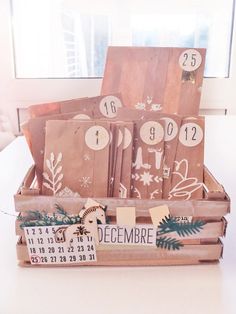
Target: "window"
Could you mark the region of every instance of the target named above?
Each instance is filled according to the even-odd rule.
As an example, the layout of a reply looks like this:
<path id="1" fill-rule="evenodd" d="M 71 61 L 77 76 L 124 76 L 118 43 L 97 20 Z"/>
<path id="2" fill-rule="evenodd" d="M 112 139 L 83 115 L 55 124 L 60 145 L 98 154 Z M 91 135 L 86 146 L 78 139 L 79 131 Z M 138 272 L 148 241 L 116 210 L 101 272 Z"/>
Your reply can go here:
<path id="1" fill-rule="evenodd" d="M 107 45 L 163 46 L 190 47 L 203 47 L 207 49 L 205 77 L 229 77 L 232 28 L 233 22 L 234 0 L 201 0 L 197 1 L 191 0 L 125 0 L 102 0 L 98 1 L 66 0 L 12 0 L 13 24 L 13 33 L 15 53 L 15 70 L 17 78 L 80 78 L 101 77 L 103 74 Z"/>

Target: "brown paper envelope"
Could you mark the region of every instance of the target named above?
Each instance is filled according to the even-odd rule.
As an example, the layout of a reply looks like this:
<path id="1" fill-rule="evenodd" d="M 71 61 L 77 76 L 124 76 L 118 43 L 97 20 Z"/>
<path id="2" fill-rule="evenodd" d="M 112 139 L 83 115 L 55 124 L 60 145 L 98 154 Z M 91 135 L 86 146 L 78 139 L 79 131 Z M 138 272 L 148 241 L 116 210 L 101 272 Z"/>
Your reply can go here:
<path id="1" fill-rule="evenodd" d="M 182 120 L 182 122 L 179 134 L 179 139 L 176 154 L 175 161 L 174 170 L 172 174 L 172 180 L 171 189 L 169 195 L 169 199 L 180 199 L 184 200 L 193 199 L 201 199 L 203 196 L 203 174 L 204 152 L 204 125 L 205 125 L 203 117 L 187 117 Z"/>
<path id="2" fill-rule="evenodd" d="M 164 147 L 164 121 L 159 119 L 159 120 L 146 119 L 144 120 L 136 121 L 134 129 L 134 147 L 132 177 L 133 180 L 132 185 L 132 189 L 131 193 L 132 197 L 144 199 L 158 199 L 162 198 L 163 167 Z"/>
<path id="3" fill-rule="evenodd" d="M 74 118 L 74 117 L 78 119 L 81 114 L 81 112 L 77 112 L 73 113 L 65 114 L 61 114 L 46 116 L 39 117 L 32 119 L 30 119 L 28 123 L 28 133 L 30 137 L 31 141 L 32 154 L 36 167 L 36 173 L 38 181 L 39 186 L 41 189 L 42 181 L 42 177 L 44 157 L 45 137 L 45 131 L 46 121 L 53 120 L 66 120 Z M 92 118 L 92 113 L 88 111 L 86 115 Z"/>
<path id="4" fill-rule="evenodd" d="M 109 47 L 108 50 L 103 80 L 102 85 L 101 94 L 112 94 L 120 91 L 124 102 L 128 107 L 143 108 L 147 110 L 160 111 L 167 113 L 178 113 L 184 115 L 196 115 L 199 111 L 200 100 L 205 60 L 206 49 L 171 48 L 155 47 Z"/>
<path id="5" fill-rule="evenodd" d="M 77 195 L 78 192 L 81 197 L 107 197 L 108 166 L 109 156 L 110 126 L 108 122 L 100 121 L 90 121 L 68 120 L 66 121 L 47 121 L 46 126 L 45 149 L 43 194 L 64 196 L 65 195 Z"/>

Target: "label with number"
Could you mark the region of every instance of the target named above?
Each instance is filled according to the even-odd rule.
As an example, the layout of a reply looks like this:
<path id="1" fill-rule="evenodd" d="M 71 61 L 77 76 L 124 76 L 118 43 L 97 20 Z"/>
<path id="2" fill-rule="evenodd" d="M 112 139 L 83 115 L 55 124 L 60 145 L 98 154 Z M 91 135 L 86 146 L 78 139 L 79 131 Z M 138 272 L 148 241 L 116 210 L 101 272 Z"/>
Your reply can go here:
<path id="1" fill-rule="evenodd" d="M 114 96 L 110 95 L 105 97 L 100 101 L 99 108 L 102 115 L 108 118 L 112 118 L 116 117 L 117 113 L 117 108 L 122 106 L 120 99 Z"/>
<path id="2" fill-rule="evenodd" d="M 179 64 L 181 68 L 185 71 L 190 72 L 195 70 L 199 68 L 202 62 L 202 58 L 200 52 L 194 49 L 187 49 L 180 55 L 179 60 Z"/>
<path id="3" fill-rule="evenodd" d="M 132 141 L 132 137 L 131 133 L 129 129 L 125 127 L 124 130 L 124 137 L 123 148 L 124 150 L 128 148 Z"/>
<path id="4" fill-rule="evenodd" d="M 164 118 L 160 118 L 165 121 L 165 141 L 170 141 L 174 139 L 177 135 L 178 131 L 178 126 L 176 122 L 172 119 L 167 117 L 162 117 Z"/>
<path id="5" fill-rule="evenodd" d="M 143 142 L 149 145 L 155 145 L 162 141 L 164 137 L 164 130 L 161 124 L 155 121 L 148 121 L 143 124 L 140 129 L 140 136 Z"/>
<path id="6" fill-rule="evenodd" d="M 109 132 L 103 127 L 98 125 L 96 125 L 91 127 L 86 131 L 85 138 L 86 145 L 91 149 L 94 150 L 101 150 L 103 149 L 109 144 L 110 140 Z"/>
<path id="7" fill-rule="evenodd" d="M 198 145 L 199 144 L 200 144 L 203 139 L 203 131 L 201 127 L 198 124 L 194 123 L 186 123 L 182 125 L 180 129 L 179 139 L 182 144 L 189 147 L 193 147 Z"/>
<path id="8" fill-rule="evenodd" d="M 78 120 L 91 120 L 91 118 L 86 114 L 78 114 L 74 116 L 73 119 Z"/>
<path id="9" fill-rule="evenodd" d="M 41 264 L 45 265 L 62 264 L 67 264 L 95 262 L 97 260 L 96 255 L 96 250 L 93 238 L 90 236 L 81 236 L 73 238 L 70 245 L 65 242 L 61 242 L 59 243 L 55 241 L 55 233 L 58 227 L 46 226 L 48 227 L 25 227 L 24 230 L 27 246 L 29 257 L 32 264 Z"/>

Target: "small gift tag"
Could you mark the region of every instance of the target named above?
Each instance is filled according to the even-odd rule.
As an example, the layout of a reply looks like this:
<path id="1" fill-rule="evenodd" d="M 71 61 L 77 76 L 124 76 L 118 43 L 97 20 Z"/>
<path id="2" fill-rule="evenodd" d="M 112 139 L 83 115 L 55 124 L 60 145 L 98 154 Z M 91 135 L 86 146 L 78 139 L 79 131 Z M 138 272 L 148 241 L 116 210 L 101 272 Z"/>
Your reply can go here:
<path id="1" fill-rule="evenodd" d="M 117 225 L 122 226 L 122 225 L 131 226 L 135 226 L 136 220 L 136 212 L 135 207 L 117 207 L 116 210 L 116 217 Z"/>
<path id="2" fill-rule="evenodd" d="M 59 242 L 57 235 L 57 230 L 62 227 L 65 231 L 68 226 L 59 227 L 51 226 L 46 226 L 44 227 L 25 227 L 24 230 L 27 246 L 29 257 L 32 264 L 44 265 L 67 264 L 72 264 L 89 263 L 96 262 L 96 249 L 93 238 L 92 236 L 86 235 L 74 236 L 71 240 L 69 245 L 65 242 Z"/>
<path id="3" fill-rule="evenodd" d="M 170 214 L 169 209 L 167 205 L 161 205 L 163 206 L 159 206 L 151 208 L 149 210 L 152 222 L 154 226 L 158 226 L 160 222 L 161 222 L 163 218 L 168 217 Z"/>

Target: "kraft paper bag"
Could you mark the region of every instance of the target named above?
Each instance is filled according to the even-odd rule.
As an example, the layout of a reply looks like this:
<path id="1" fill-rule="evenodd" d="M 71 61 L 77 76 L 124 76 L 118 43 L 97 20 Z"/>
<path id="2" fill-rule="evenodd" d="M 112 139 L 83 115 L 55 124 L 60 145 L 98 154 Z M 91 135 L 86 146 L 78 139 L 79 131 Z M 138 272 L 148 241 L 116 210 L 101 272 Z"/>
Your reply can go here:
<path id="1" fill-rule="evenodd" d="M 66 121 L 46 121 L 46 128 L 44 162 L 43 183 L 43 194 L 47 195 L 70 196 L 93 197 L 107 197 L 107 191 L 108 170 L 109 156 L 110 128 L 109 122 L 101 121 L 90 121 L 68 120 Z"/>
<path id="2" fill-rule="evenodd" d="M 92 113 L 88 111 L 86 112 L 86 116 L 84 112 L 78 112 L 66 114 L 62 114 L 46 116 L 39 117 L 29 120 L 27 124 L 27 134 L 30 139 L 31 149 L 32 155 L 35 163 L 36 169 L 36 173 L 39 187 L 41 190 L 42 182 L 42 178 L 44 157 L 45 139 L 45 132 L 46 122 L 50 120 L 57 120 L 80 119 L 92 119 Z"/>

